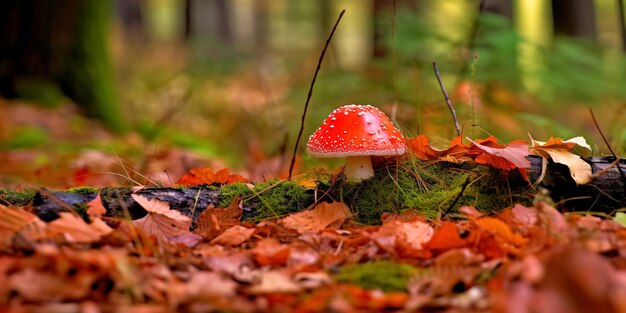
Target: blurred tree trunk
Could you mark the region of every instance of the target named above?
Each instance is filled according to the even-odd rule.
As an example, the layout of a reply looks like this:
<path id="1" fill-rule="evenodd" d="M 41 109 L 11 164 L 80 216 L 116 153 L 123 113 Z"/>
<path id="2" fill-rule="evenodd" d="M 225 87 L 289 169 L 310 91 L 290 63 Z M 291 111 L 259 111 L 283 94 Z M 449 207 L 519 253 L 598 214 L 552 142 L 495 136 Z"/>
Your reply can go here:
<path id="1" fill-rule="evenodd" d="M 555 33 L 573 37 L 583 38 L 596 41 L 596 25 L 594 11 L 594 0 L 578 0 L 574 1 L 566 0 L 552 0 L 552 14 Z"/>
<path id="2" fill-rule="evenodd" d="M 621 37 L 622 51 L 626 53 L 626 19 L 625 17 L 626 13 L 625 9 L 624 0 L 616 0 L 617 2 L 618 12 L 617 12 L 619 19 L 619 28 Z"/>
<path id="3" fill-rule="evenodd" d="M 496 14 L 503 16 L 510 20 L 511 20 L 513 15 L 512 12 L 512 0 L 480 0 L 483 7 L 484 12 Z"/>
<path id="4" fill-rule="evenodd" d="M 86 115 L 100 119 L 113 130 L 122 131 L 126 128 L 115 94 L 113 69 L 109 55 L 108 42 L 109 25 L 112 11 L 111 1 L 103 0 L 22 0 L 18 1 L 1 1 L 0 6 L 0 94 L 10 98 L 28 96 L 32 98 L 46 99 L 46 93 L 62 92 L 84 109 Z"/>

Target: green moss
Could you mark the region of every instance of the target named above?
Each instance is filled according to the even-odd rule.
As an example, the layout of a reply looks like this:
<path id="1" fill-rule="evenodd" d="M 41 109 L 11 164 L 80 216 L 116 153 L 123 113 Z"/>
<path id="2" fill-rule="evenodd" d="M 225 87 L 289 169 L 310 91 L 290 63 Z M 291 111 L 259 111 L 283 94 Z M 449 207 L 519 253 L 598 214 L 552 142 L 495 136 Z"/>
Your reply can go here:
<path id="1" fill-rule="evenodd" d="M 82 187 L 75 187 L 67 189 L 65 192 L 72 193 L 74 193 L 84 195 L 89 195 L 96 194 L 100 192 L 100 189 L 95 187 L 90 187 L 84 186 Z"/>
<path id="2" fill-rule="evenodd" d="M 234 183 L 232 184 L 228 184 L 224 185 L 220 188 L 221 192 L 220 198 L 219 200 L 218 207 L 226 207 L 232 202 L 235 197 L 246 198 L 255 193 L 250 189 L 247 184 L 241 183 Z"/>
<path id="3" fill-rule="evenodd" d="M 309 206 L 313 203 L 313 195 L 311 191 L 300 185 L 292 181 L 283 181 L 274 180 L 256 185 L 254 190 L 260 204 L 256 211 L 255 220 L 259 220 L 265 218 L 280 217 L 290 213 L 301 211 Z"/>
<path id="4" fill-rule="evenodd" d="M 32 202 L 33 198 L 36 193 L 36 189 L 28 189 L 21 191 L 15 191 L 7 189 L 0 189 L 0 204 L 5 205 L 21 206 L 25 206 Z"/>
<path id="5" fill-rule="evenodd" d="M 355 284 L 367 289 L 379 289 L 386 292 L 393 291 L 406 291 L 406 287 L 410 279 L 418 271 L 413 267 L 406 264 L 396 263 L 389 261 L 376 261 L 367 263 L 343 266 L 340 271 L 335 277 L 338 282 Z"/>
<path id="6" fill-rule="evenodd" d="M 424 162 L 417 160 L 410 160 L 402 164 L 384 167 L 377 169 L 374 177 L 359 183 L 342 182 L 335 190 L 330 190 L 331 197 L 346 202 L 355 213 L 357 222 L 368 224 L 379 224 L 382 212 L 400 212 L 406 210 L 417 210 L 428 218 L 435 218 L 452 206 L 451 212 L 464 205 L 472 205 L 485 212 L 497 211 L 516 202 L 527 203 L 531 200 L 525 193 L 528 189 L 527 185 L 522 182 L 508 183 L 509 177 L 504 176 L 502 172 L 489 167 L 473 163 L 454 164 L 446 162 Z M 463 185 L 467 185 L 460 198 L 456 200 L 463 189 Z M 508 186 L 519 186 L 511 191 Z"/>
<path id="7" fill-rule="evenodd" d="M 242 199 L 244 208 L 243 219 L 249 221 L 259 221 L 266 218 L 271 218 L 280 217 L 295 212 L 301 211 L 313 203 L 313 195 L 311 191 L 300 185 L 295 182 L 287 181 L 272 180 L 267 182 L 256 184 L 252 190 L 246 184 L 238 183 L 225 185 L 221 187 L 221 194 L 219 204 L 220 207 L 226 207 L 231 203 L 234 197 L 238 197 Z"/>

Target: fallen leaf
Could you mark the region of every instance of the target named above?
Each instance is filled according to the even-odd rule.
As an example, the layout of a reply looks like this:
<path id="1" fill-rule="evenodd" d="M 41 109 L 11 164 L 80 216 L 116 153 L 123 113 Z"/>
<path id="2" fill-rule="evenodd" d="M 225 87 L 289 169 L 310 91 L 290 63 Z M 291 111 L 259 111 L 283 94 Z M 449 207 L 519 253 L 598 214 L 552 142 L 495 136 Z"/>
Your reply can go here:
<path id="1" fill-rule="evenodd" d="M 590 150 L 589 146 L 586 142 L 583 137 L 577 137 L 564 141 L 559 138 L 550 138 L 549 142 L 536 141 L 531 136 L 531 151 L 538 155 L 542 156 L 546 163 L 546 159 L 550 158 L 556 163 L 564 164 L 569 168 L 570 174 L 574 181 L 579 185 L 588 183 L 592 180 L 593 176 L 591 165 L 586 162 L 579 156 L 569 152 L 575 145 L 579 145 Z"/>
<path id="2" fill-rule="evenodd" d="M 215 183 L 220 184 L 243 183 L 248 183 L 249 181 L 241 175 L 235 174 L 230 175 L 227 168 L 222 169 L 216 172 L 209 168 L 194 168 L 180 178 L 176 183 L 177 185 L 190 186 L 194 186 L 204 184 L 210 185 Z"/>
<path id="3" fill-rule="evenodd" d="M 132 198 L 148 212 L 146 216 L 140 219 L 135 220 L 131 223 L 159 240 L 168 241 L 170 237 L 174 237 L 190 233 L 189 232 L 189 228 L 191 225 L 191 218 L 183 215 L 179 212 L 175 210 L 171 210 L 168 203 L 155 198 L 150 200 L 140 195 L 132 194 Z"/>
<path id="4" fill-rule="evenodd" d="M 286 264 L 290 253 L 290 248 L 288 245 L 282 244 L 275 238 L 265 238 L 267 239 L 260 240 L 252 250 L 252 253 L 256 262 L 261 266 L 270 265 L 281 265 Z"/>
<path id="5" fill-rule="evenodd" d="M 175 244 L 180 244 L 190 248 L 192 248 L 199 244 L 203 238 L 202 236 L 196 234 L 190 233 L 185 233 L 187 234 L 183 234 L 175 236 L 168 237 L 168 241 Z"/>
<path id="6" fill-rule="evenodd" d="M 419 158 L 423 160 L 442 160 L 451 161 L 455 163 L 462 161 L 462 157 L 466 154 L 468 147 L 462 143 L 462 139 L 459 135 L 451 140 L 447 149 L 438 149 L 430 145 L 428 137 L 424 135 L 420 135 L 414 138 L 407 138 L 406 143 L 410 151 Z"/>
<path id="7" fill-rule="evenodd" d="M 100 219 L 95 219 L 88 225 L 80 216 L 67 212 L 61 212 L 58 219 L 48 223 L 48 232 L 50 236 L 62 235 L 65 241 L 73 243 L 90 243 L 99 241 L 102 237 L 107 235 L 113 231 L 109 226 Z"/>
<path id="8" fill-rule="evenodd" d="M 430 225 L 421 221 L 404 222 L 397 220 L 390 220 L 382 225 L 376 232 L 372 233 L 371 237 L 380 247 L 389 252 L 405 257 L 429 257 L 430 255 L 425 251 L 423 251 L 423 244 L 430 240 L 434 231 Z"/>
<path id="9" fill-rule="evenodd" d="M 302 287 L 292 280 L 290 276 L 283 272 L 279 271 L 269 271 L 261 274 L 259 283 L 250 287 L 245 290 L 251 294 L 285 293 L 296 293 L 302 291 Z"/>
<path id="10" fill-rule="evenodd" d="M 14 273 L 6 280 L 3 283 L 8 285 L 15 294 L 28 301 L 42 302 L 57 301 L 61 299 L 68 301 L 81 299 L 88 295 L 97 277 L 95 272 L 93 273 L 82 272 L 72 278 L 59 276 L 49 272 L 38 272 L 31 268 L 27 268 Z"/>
<path id="11" fill-rule="evenodd" d="M 471 221 L 482 231 L 487 232 L 493 234 L 496 240 L 503 243 L 513 245 L 517 247 L 520 247 L 527 243 L 528 240 L 519 234 L 513 232 L 509 226 L 509 225 L 499 219 L 493 217 L 486 216 Z"/>
<path id="12" fill-rule="evenodd" d="M 313 209 L 292 214 L 282 219 L 281 224 L 286 227 L 297 230 L 299 233 L 312 232 L 318 232 L 332 225 L 341 225 L 345 220 L 351 216 L 350 209 L 343 202 L 335 202 L 331 203 L 323 202 L 315 206 Z"/>
<path id="13" fill-rule="evenodd" d="M 505 145 L 498 144 L 496 138 L 491 136 L 486 139 L 474 141 L 468 138 L 467 138 L 472 144 L 468 153 L 475 154 L 474 159 L 477 163 L 490 165 L 490 166 L 507 171 L 517 169 L 525 180 L 528 181 L 527 170 L 530 166 L 530 162 L 527 158 L 529 151 L 527 142 L 520 140 L 513 141 Z"/>
<path id="14" fill-rule="evenodd" d="M 461 238 L 459 230 L 457 227 L 457 225 L 451 222 L 442 222 L 440 227 L 435 230 L 430 240 L 424 244 L 425 248 L 435 250 L 447 250 L 457 248 L 462 248 L 468 246 L 469 242 L 465 239 Z"/>
<path id="15" fill-rule="evenodd" d="M 0 226 L 0 243 L 7 246 L 12 245 L 14 239 L 24 240 L 29 243 L 36 241 L 45 237 L 47 225 L 35 215 L 25 210 L 17 208 L 9 207 L 0 204 Z"/>
<path id="16" fill-rule="evenodd" d="M 237 283 L 230 279 L 218 273 L 214 272 L 201 271 L 199 272 L 192 273 L 189 280 L 185 282 L 178 282 L 179 288 L 168 288 L 170 299 L 184 303 L 192 301 L 197 301 L 216 298 L 217 297 L 227 297 L 234 296 L 236 293 Z"/>
<path id="17" fill-rule="evenodd" d="M 215 237 L 225 230 L 232 226 L 239 224 L 242 212 L 240 204 L 240 199 L 235 196 L 230 204 L 227 208 L 215 208 L 211 205 L 202 212 L 198 218 L 194 232 L 209 240 Z"/>
<path id="18" fill-rule="evenodd" d="M 227 246 L 238 246 L 250 239 L 255 230 L 254 228 L 249 228 L 239 225 L 234 225 L 226 230 L 216 237 L 212 239 L 210 243 L 213 244 Z"/>
<path id="19" fill-rule="evenodd" d="M 101 200 L 100 192 L 98 192 L 97 196 L 92 200 L 87 203 L 87 213 L 91 221 L 92 220 L 97 219 L 102 217 L 106 212 L 107 211 L 103 204 Z"/>

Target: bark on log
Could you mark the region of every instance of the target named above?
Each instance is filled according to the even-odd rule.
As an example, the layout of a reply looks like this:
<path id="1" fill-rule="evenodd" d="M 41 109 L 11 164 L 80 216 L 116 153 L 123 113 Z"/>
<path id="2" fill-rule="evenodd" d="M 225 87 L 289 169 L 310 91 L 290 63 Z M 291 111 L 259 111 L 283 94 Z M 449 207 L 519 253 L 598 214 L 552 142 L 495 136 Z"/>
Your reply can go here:
<path id="1" fill-rule="evenodd" d="M 549 161 L 545 177 L 537 187 L 549 189 L 552 199 L 559 203 L 559 207 L 567 211 L 586 211 L 610 213 L 617 209 L 626 207 L 626 183 L 619 171 L 618 166 L 626 174 L 626 159 L 620 159 L 617 166 L 613 166 L 615 159 L 611 157 L 585 159 L 592 167 L 594 178 L 589 184 L 577 185 L 570 176 L 569 170 L 566 166 Z M 169 203 L 171 208 L 179 211 L 184 215 L 191 217 L 194 222 L 200 214 L 210 205 L 217 206 L 222 192 L 204 185 L 186 188 L 173 188 L 151 187 L 141 189 L 135 193 L 150 199 L 156 198 Z M 68 206 L 76 208 L 83 206 L 96 197 L 97 191 L 85 192 L 55 191 L 42 190 L 35 195 L 33 205 L 39 217 L 46 221 L 52 220 L 58 217 L 58 211 L 66 210 Z M 148 213 L 131 198 L 132 189 L 128 187 L 108 187 L 100 190 L 102 201 L 107 210 L 107 216 L 114 217 L 122 217 L 129 216 L 133 219 L 141 218 Z M 540 177 L 543 159 L 536 156 L 528 156 L 531 163 L 529 177 L 533 183 Z M 244 207 L 244 216 L 254 216 L 255 212 L 252 207 Z"/>

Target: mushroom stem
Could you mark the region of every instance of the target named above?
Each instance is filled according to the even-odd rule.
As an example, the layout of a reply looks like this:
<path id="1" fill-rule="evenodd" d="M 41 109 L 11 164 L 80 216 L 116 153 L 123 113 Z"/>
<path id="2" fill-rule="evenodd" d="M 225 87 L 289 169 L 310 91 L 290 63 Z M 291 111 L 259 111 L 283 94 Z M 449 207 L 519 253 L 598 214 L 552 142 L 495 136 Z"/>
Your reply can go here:
<path id="1" fill-rule="evenodd" d="M 349 157 L 346 157 L 346 163 L 344 171 L 348 181 L 354 181 L 358 182 L 369 178 L 374 176 L 374 173 L 372 165 L 370 156 L 353 156 Z"/>

